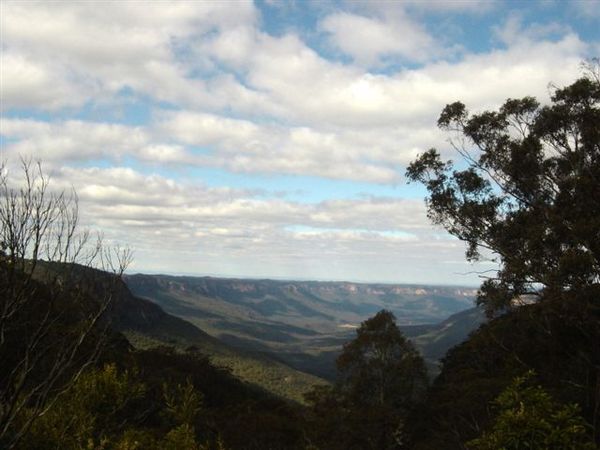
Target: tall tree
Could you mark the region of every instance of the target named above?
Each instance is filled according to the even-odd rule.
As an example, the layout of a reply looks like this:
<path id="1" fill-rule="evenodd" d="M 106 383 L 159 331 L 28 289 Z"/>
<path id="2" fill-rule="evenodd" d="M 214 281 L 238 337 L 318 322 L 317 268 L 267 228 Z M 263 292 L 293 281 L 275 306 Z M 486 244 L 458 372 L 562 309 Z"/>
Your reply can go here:
<path id="1" fill-rule="evenodd" d="M 588 65 L 584 76 L 565 88 L 555 89 L 548 105 L 542 105 L 532 97 L 508 100 L 497 110 L 470 115 L 463 103 L 458 102 L 446 105 L 438 121 L 439 128 L 456 133 L 458 138 L 452 141 L 467 167 L 459 170 L 451 161 L 443 161 L 436 149 L 430 149 L 408 167 L 407 176 L 409 180 L 423 182 L 429 193 L 427 201 L 429 218 L 468 244 L 467 258 L 474 261 L 480 258 L 482 249 L 486 249 L 499 265 L 499 271 L 483 283 L 478 300 L 490 314 L 510 307 L 517 298 L 527 295 L 545 299 L 565 298 L 564 293 L 579 292 L 578 299 L 596 297 L 600 287 L 600 88 L 599 63 L 597 59 Z"/>
<path id="2" fill-rule="evenodd" d="M 535 98 L 509 99 L 497 110 L 471 114 L 461 102 L 446 105 L 438 121 L 439 127 L 456 135 L 451 142 L 463 160 L 458 164 L 443 160 L 434 148 L 417 157 L 407 170 L 408 180 L 422 182 L 428 190 L 427 204 L 429 217 L 467 244 L 467 259 L 474 260 L 489 256 L 498 263 L 499 270 L 488 274 L 480 289 L 477 300 L 491 317 L 506 312 L 472 335 L 467 342 L 449 352 L 429 397 L 442 439 L 453 436 L 457 439 L 454 448 L 464 448 L 465 438 L 471 439 L 485 428 L 488 402 L 506 386 L 506 379 L 532 368 L 538 369 L 542 386 L 563 402 L 578 404 L 594 441 L 600 443 L 600 265 L 600 60 L 584 64 L 584 76 L 564 88 L 553 88 L 549 104 L 541 105 Z M 458 405 L 456 398 L 470 398 Z M 441 436 L 430 428 L 428 435 Z"/>
<path id="3" fill-rule="evenodd" d="M 361 324 L 354 339 L 346 344 L 337 360 L 338 378 L 333 387 L 317 387 L 305 397 L 312 404 L 313 422 L 310 432 L 319 447 L 331 449 L 369 449 L 378 450 L 406 448 L 411 433 L 406 424 L 407 418 L 423 398 L 427 384 L 426 370 L 422 357 L 409 341 L 402 335 L 391 312 L 383 310 Z"/>
<path id="4" fill-rule="evenodd" d="M 382 310 L 374 316 L 363 322 L 357 330 L 355 339 L 346 344 L 336 362 L 340 389 L 350 398 L 359 404 L 385 406 L 408 409 L 420 398 L 426 386 L 426 369 L 422 358 L 411 342 L 406 339 L 398 327 L 394 315 L 390 311 Z"/>

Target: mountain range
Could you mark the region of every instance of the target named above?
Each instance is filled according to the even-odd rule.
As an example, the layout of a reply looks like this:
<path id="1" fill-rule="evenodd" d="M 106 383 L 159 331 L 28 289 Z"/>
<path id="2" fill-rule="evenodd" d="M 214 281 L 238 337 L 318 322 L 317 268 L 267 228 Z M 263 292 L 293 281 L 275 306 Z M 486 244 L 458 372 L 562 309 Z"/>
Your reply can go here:
<path id="1" fill-rule="evenodd" d="M 352 340 L 359 324 L 383 308 L 393 312 L 403 333 L 413 341 L 424 357 L 432 376 L 437 374 L 439 361 L 448 349 L 461 342 L 485 320 L 482 311 L 471 307 L 476 291 L 471 288 L 435 286 L 372 284 L 343 282 L 288 281 L 239 279 L 136 274 L 124 276 L 123 280 L 116 280 L 108 274 L 80 266 L 68 267 L 54 264 L 40 263 L 35 277 L 41 280 L 50 279 L 69 270 L 76 279 L 90 283 L 91 291 L 101 296 L 108 288 L 114 296 L 107 316 L 112 329 L 123 334 L 133 347 L 141 349 L 168 347 L 181 351 L 195 351 L 208 356 L 214 365 L 225 368 L 250 387 L 299 403 L 303 402 L 303 394 L 315 385 L 327 384 L 336 378 L 335 361 L 345 343 Z"/>
<path id="2" fill-rule="evenodd" d="M 483 321 L 483 314 L 472 306 L 476 290 L 467 287 L 376 284 L 334 282 L 259 280 L 136 274 L 125 276 L 125 282 L 135 296 L 152 301 L 171 314 L 189 322 L 229 349 L 262 357 L 286 365 L 300 372 L 331 380 L 335 377 L 335 360 L 345 342 L 351 340 L 360 323 L 381 309 L 388 309 L 394 313 L 401 328 L 415 343 L 421 351 L 433 372 L 437 370 L 437 362 L 449 348 L 461 342 Z M 217 348 L 205 348 L 217 361 L 226 363 Z"/>

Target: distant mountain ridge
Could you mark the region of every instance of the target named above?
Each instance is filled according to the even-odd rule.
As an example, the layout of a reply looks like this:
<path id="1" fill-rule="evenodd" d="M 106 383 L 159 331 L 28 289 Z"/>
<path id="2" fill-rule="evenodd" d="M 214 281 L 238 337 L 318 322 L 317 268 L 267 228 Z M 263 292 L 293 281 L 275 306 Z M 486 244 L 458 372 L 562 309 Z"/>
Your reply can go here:
<path id="1" fill-rule="evenodd" d="M 343 323 L 352 322 L 358 323 L 383 308 L 387 308 L 393 311 L 400 324 L 434 323 L 444 319 L 450 315 L 470 307 L 478 289 L 466 287 L 344 282 L 304 281 L 179 276 L 134 274 L 126 276 L 126 282 L 135 293 L 143 296 L 161 291 L 188 297 L 215 299 L 247 309 L 248 314 L 254 313 L 267 319 L 273 318 L 293 325 L 295 315 L 313 319 L 312 328 L 320 321 Z"/>

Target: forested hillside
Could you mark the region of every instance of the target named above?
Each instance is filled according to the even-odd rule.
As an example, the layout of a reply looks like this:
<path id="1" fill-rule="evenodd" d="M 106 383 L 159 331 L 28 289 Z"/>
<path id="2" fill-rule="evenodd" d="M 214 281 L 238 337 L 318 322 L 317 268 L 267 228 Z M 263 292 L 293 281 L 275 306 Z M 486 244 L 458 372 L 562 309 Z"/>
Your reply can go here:
<path id="1" fill-rule="evenodd" d="M 159 306 L 149 301 L 135 297 L 123 282 L 120 286 L 119 295 L 110 311 L 111 326 L 124 334 L 136 348 L 144 349 L 159 346 L 171 346 L 180 350 L 191 348 L 209 357 L 215 365 L 231 370 L 232 374 L 244 381 L 255 385 L 275 395 L 297 402 L 303 402 L 303 395 L 313 384 L 324 384 L 325 381 L 313 375 L 296 370 L 263 352 L 239 349 L 231 346 L 221 340 L 211 336 L 193 324 L 167 313 Z"/>

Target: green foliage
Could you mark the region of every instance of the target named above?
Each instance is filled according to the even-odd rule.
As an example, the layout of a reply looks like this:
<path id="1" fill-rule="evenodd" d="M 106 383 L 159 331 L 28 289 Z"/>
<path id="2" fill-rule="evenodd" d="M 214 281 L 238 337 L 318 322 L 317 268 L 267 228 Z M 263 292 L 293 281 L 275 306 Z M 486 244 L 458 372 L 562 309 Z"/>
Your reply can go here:
<path id="1" fill-rule="evenodd" d="M 213 338 L 181 333 L 181 323 L 188 324 L 182 320 L 169 316 L 173 320 L 172 324 L 165 320 L 155 323 L 151 329 L 142 330 L 125 329 L 124 333 L 135 347 L 141 349 L 149 349 L 158 347 L 162 345 L 173 345 L 182 350 L 191 347 L 198 347 L 202 353 L 208 354 L 215 365 L 229 368 L 235 376 L 245 381 L 283 398 L 299 403 L 303 403 L 303 394 L 309 390 L 312 385 L 319 384 L 327 384 L 324 380 L 312 375 L 298 371 L 278 361 L 258 353 L 246 351 L 227 346 Z"/>
<path id="2" fill-rule="evenodd" d="M 167 400 L 154 407 L 156 413 L 145 422 L 159 423 L 166 433 L 180 425 L 174 418 L 194 417 L 193 425 L 197 436 L 201 437 L 198 442 L 216 449 L 224 447 L 235 449 L 261 450 L 266 448 L 281 449 L 302 449 L 302 418 L 298 407 L 273 396 L 234 377 L 228 369 L 214 366 L 207 357 L 192 349 L 186 352 L 181 352 L 173 348 L 163 347 L 134 353 L 134 363 L 144 375 L 149 391 L 149 400 L 156 399 Z M 194 387 L 192 392 L 190 384 Z"/>
<path id="3" fill-rule="evenodd" d="M 420 425 L 417 449 L 458 449 L 463 448 L 465 442 L 476 438 L 481 430 L 489 427 L 494 418 L 489 405 L 517 377 L 531 368 L 536 371 L 540 385 L 558 401 L 565 404 L 576 403 L 581 409 L 582 417 L 591 424 L 598 423 L 598 368 L 600 364 L 600 309 L 590 306 L 584 310 L 564 311 L 549 307 L 555 305 L 574 305 L 576 301 L 568 300 L 527 305 L 491 321 L 472 334 L 468 340 L 449 351 L 443 361 L 442 370 L 429 391 L 427 406 L 420 416 L 415 418 Z M 594 427 L 587 431 L 594 436 Z"/>
<path id="4" fill-rule="evenodd" d="M 178 423 L 190 425 L 193 424 L 197 415 L 201 409 L 203 395 L 195 390 L 191 380 L 188 378 L 185 385 L 178 384 L 174 389 L 168 383 L 163 383 L 163 388 L 166 406 L 169 415 Z"/>
<path id="5" fill-rule="evenodd" d="M 397 326 L 394 315 L 390 311 L 383 310 L 361 324 L 357 331 L 356 338 L 345 345 L 337 361 L 337 365 L 339 376 L 338 387 L 344 395 L 361 405 L 388 405 L 395 408 L 409 408 L 422 397 L 426 387 L 426 370 L 423 360 L 410 341 L 406 340 Z"/>
<path id="6" fill-rule="evenodd" d="M 128 372 L 119 373 L 114 365 L 108 365 L 103 368 L 85 373 L 78 379 L 71 389 L 55 399 L 49 410 L 36 421 L 22 443 L 21 448 L 51 449 L 58 448 L 66 449 L 105 448 L 122 432 L 121 425 L 133 411 L 131 406 L 142 398 L 146 388 Z"/>
<path id="7" fill-rule="evenodd" d="M 579 408 L 576 404 L 562 405 L 556 402 L 541 386 L 532 384 L 533 378 L 533 372 L 529 371 L 525 376 L 516 378 L 510 386 L 497 397 L 493 404 L 499 410 L 490 431 L 484 432 L 482 436 L 467 443 L 467 448 L 475 450 L 512 450 L 523 449 L 542 450 L 547 449 L 592 450 L 596 448 L 591 440 L 587 431 L 588 426 L 585 421 L 579 414 Z"/>
<path id="8" fill-rule="evenodd" d="M 191 450 L 199 450 L 202 448 L 196 443 L 193 426 L 192 428 L 187 422 L 170 431 L 165 437 L 161 446 L 164 450 L 178 450 L 182 449 Z"/>
<path id="9" fill-rule="evenodd" d="M 571 290 L 581 291 L 600 283 L 600 81 L 593 70 L 589 70 L 587 76 L 564 88 L 554 90 L 551 105 L 541 106 L 534 98 L 508 99 L 499 110 L 470 115 L 464 105 L 458 101 L 445 107 L 437 124 L 443 129 L 457 133 L 460 139 L 454 145 L 468 166 L 463 170 L 456 169 L 451 161 L 443 162 L 436 149 L 429 150 L 408 167 L 407 178 L 424 183 L 429 193 L 427 201 L 429 218 L 468 244 L 467 257 L 471 260 L 478 260 L 482 248 L 493 255 L 501 267 L 496 276 L 484 282 L 480 290 L 479 302 L 484 304 L 489 314 L 509 308 L 515 298 L 527 294 L 543 297 L 545 292 L 559 293 Z"/>
<path id="10" fill-rule="evenodd" d="M 54 399 L 50 407 L 32 426 L 29 433 L 19 444 L 19 449 L 112 450 L 207 450 L 225 448 L 219 435 L 214 439 L 205 438 L 201 444 L 195 427 L 202 424 L 197 415 L 202 408 L 202 394 L 197 391 L 189 378 L 184 384 L 169 382 L 163 382 L 164 402 L 156 402 L 153 389 L 140 380 L 139 374 L 118 370 L 114 364 L 108 364 L 101 369 L 88 371 L 81 376 L 69 391 Z"/>

